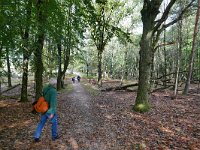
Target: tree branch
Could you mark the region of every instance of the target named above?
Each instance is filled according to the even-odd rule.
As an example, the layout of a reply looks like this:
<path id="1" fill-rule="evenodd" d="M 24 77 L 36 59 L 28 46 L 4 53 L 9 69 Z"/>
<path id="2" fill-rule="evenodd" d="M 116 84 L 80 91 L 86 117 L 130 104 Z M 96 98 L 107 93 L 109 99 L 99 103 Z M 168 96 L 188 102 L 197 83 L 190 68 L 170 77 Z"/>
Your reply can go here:
<path id="1" fill-rule="evenodd" d="M 166 21 L 167 17 L 168 19 L 168 15 L 170 11 L 170 10 L 176 1 L 177 0 L 171 0 L 169 4 L 167 6 L 161 18 L 162 19 L 160 19 L 156 21 L 157 23 L 157 24 L 154 28 L 154 32 L 156 32 L 163 22 Z"/>
<path id="2" fill-rule="evenodd" d="M 155 49 L 155 50 L 159 48 L 160 47 L 168 45 L 172 45 L 176 43 L 173 41 L 172 42 L 162 43 L 161 44 L 156 46 Z"/>
<path id="3" fill-rule="evenodd" d="M 163 28 L 164 29 L 174 24 L 180 20 L 182 19 L 183 14 L 187 11 L 189 7 L 191 7 L 193 3 L 195 0 L 192 0 L 182 11 L 178 17 L 174 20 L 167 24 L 163 25 L 162 29 Z"/>

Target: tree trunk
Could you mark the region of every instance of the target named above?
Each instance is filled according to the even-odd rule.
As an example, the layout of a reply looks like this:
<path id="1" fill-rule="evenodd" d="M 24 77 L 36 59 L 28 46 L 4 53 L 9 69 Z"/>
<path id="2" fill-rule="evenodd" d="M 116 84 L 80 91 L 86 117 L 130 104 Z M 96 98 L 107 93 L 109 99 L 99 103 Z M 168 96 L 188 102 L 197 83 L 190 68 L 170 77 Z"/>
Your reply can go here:
<path id="1" fill-rule="evenodd" d="M 200 0 L 198 0 L 198 7 L 196 15 L 195 24 L 193 38 L 192 48 L 191 52 L 189 65 L 187 78 L 185 86 L 183 93 L 185 95 L 187 95 L 189 90 L 191 77 L 192 75 L 194 60 L 196 48 L 196 41 L 197 41 L 196 39 L 198 31 L 198 24 L 200 13 Z"/>
<path id="2" fill-rule="evenodd" d="M 143 8 L 141 12 L 143 25 L 143 32 L 142 37 L 140 43 L 140 51 L 139 70 L 139 80 L 137 94 L 137 95 L 134 107 L 133 105 L 133 110 L 140 112 L 145 112 L 149 110 L 150 108 L 148 100 L 149 98 L 150 86 L 151 68 L 152 62 L 153 64 L 154 50 L 153 39 L 154 21 L 156 17 L 159 12 L 159 8 L 161 4 L 162 1 L 152 1 L 150 2 L 144 1 Z"/>
<path id="3" fill-rule="evenodd" d="M 133 83 L 135 84 L 123 85 L 122 87 L 122 85 L 115 87 L 111 87 L 104 89 L 100 90 L 103 91 L 110 91 L 114 90 L 112 91 L 119 90 L 127 90 L 127 88 L 131 87 L 138 86 L 138 83 Z"/>
<path id="4" fill-rule="evenodd" d="M 89 65 L 86 61 L 86 67 L 87 65 L 86 72 L 88 78 L 89 75 Z"/>
<path id="5" fill-rule="evenodd" d="M 35 74 L 36 92 L 36 95 L 35 96 L 37 100 L 40 96 L 42 92 L 43 84 L 43 67 L 42 54 L 44 39 L 44 34 L 40 34 L 38 38 L 37 44 L 38 44 L 36 49 L 34 53 L 35 57 L 35 65 L 36 69 Z"/>
<path id="6" fill-rule="evenodd" d="M 72 15 L 72 3 L 70 0 L 68 8 L 68 18 L 67 27 L 68 25 L 67 36 L 68 36 L 66 45 L 67 45 L 66 47 L 68 48 L 64 49 L 64 54 L 63 52 L 64 58 L 64 66 L 63 71 L 61 66 L 62 62 L 61 60 L 62 56 L 61 51 L 62 50 L 61 45 L 61 39 L 58 40 L 60 40 L 58 44 L 59 44 L 58 47 L 58 52 L 59 52 L 58 54 L 60 58 L 59 59 L 59 67 L 57 79 L 57 89 L 60 90 L 62 88 L 64 88 L 64 80 L 66 71 L 68 67 L 69 63 L 70 54 L 72 46 L 72 19 L 71 21 Z M 61 37 L 63 36 L 61 35 L 60 35 Z"/>
<path id="7" fill-rule="evenodd" d="M 102 84 L 102 53 L 103 51 L 102 50 L 98 50 L 98 85 L 101 86 Z"/>
<path id="8" fill-rule="evenodd" d="M 34 59 L 35 65 L 35 77 L 36 89 L 36 93 L 35 97 L 37 100 L 40 96 L 42 92 L 43 84 L 43 66 L 42 55 L 44 40 L 45 36 L 44 31 L 44 24 L 46 19 L 44 15 L 44 11 L 42 5 L 43 7 L 44 1 L 42 0 L 38 0 L 36 6 L 36 7 L 38 14 L 37 18 L 38 26 L 38 32 L 36 38 L 37 36 L 36 47 L 34 53 L 35 61 Z"/>
<path id="9" fill-rule="evenodd" d="M 160 12 L 159 10 L 163 0 L 154 0 L 150 1 L 148 0 L 144 0 L 143 4 L 143 8 L 141 12 L 143 25 L 143 32 L 142 37 L 140 43 L 140 51 L 139 72 L 139 85 L 136 99 L 135 104 L 133 108 L 135 111 L 144 112 L 149 110 L 149 106 L 148 99 L 149 93 L 148 95 L 150 85 L 149 82 L 150 78 L 150 74 L 152 59 L 154 55 L 156 49 L 155 48 L 159 39 L 160 35 L 164 29 L 172 25 L 178 21 L 182 16 L 185 11 L 191 6 L 194 1 L 194 0 L 191 1 L 182 11 L 178 17 L 174 20 L 167 24 L 162 24 L 167 20 L 171 7 L 175 4 L 176 0 L 171 0 L 167 6 L 161 17 L 161 19 L 156 20 L 157 16 Z"/>
<path id="10" fill-rule="evenodd" d="M 111 61 L 109 74 L 112 79 L 113 77 L 113 62 L 114 56 L 113 55 L 113 51 L 112 49 L 111 57 Z"/>
<path id="11" fill-rule="evenodd" d="M 26 10 L 27 12 L 26 25 L 27 23 L 26 28 L 24 34 L 22 33 L 23 45 L 24 46 L 23 49 L 23 67 L 22 84 L 21 93 L 21 97 L 20 101 L 23 102 L 29 101 L 28 100 L 27 92 L 28 82 L 28 68 L 29 58 L 31 54 L 31 53 L 28 47 L 29 31 L 29 24 L 31 16 L 31 7 L 32 3 L 30 0 L 27 5 L 27 9 Z"/>
<path id="12" fill-rule="evenodd" d="M 124 57 L 124 79 L 127 80 L 128 78 L 128 50 L 126 47 Z M 129 45 L 128 46 L 129 48 Z"/>
<path id="13" fill-rule="evenodd" d="M 2 93 L 1 84 L 1 79 L 0 81 L 0 97 Z"/>
<path id="14" fill-rule="evenodd" d="M 175 80 L 174 93 L 175 98 L 177 95 L 178 86 L 179 78 L 179 72 L 181 64 L 180 65 L 182 53 L 182 20 L 180 20 L 179 24 L 178 22 L 179 27 L 178 42 L 178 49 L 177 56 L 176 61 L 177 59 L 176 68 L 176 73 Z"/>
<path id="15" fill-rule="evenodd" d="M 167 56 L 166 47 L 164 44 L 164 78 L 165 76 L 164 80 L 166 81 L 167 79 Z M 164 31 L 164 43 L 166 43 L 166 28 Z M 163 82 L 165 88 L 167 85 L 167 83 L 165 82 Z"/>
<path id="16" fill-rule="evenodd" d="M 197 71 L 197 75 L 198 73 L 197 78 L 199 82 L 198 83 L 198 88 L 197 92 L 199 95 L 200 87 L 200 49 L 199 47 L 197 54 L 197 68 L 199 68 Z"/>
<path id="17" fill-rule="evenodd" d="M 155 82 L 154 78 L 155 80 L 155 75 L 154 62 L 154 52 L 152 53 L 151 62 L 151 70 L 150 81 L 150 85 L 149 89 L 153 89 L 151 88 L 154 87 Z"/>
<path id="18" fill-rule="evenodd" d="M 61 42 L 59 41 L 57 45 L 58 53 L 58 58 L 59 56 L 58 61 L 58 69 L 57 82 L 57 90 L 60 90 L 61 88 L 61 80 L 62 76 L 61 75 L 62 69 L 61 64 L 62 66 L 62 59 L 61 46 Z"/>
<path id="19" fill-rule="evenodd" d="M 7 74 L 8 82 L 8 87 L 12 87 L 11 80 L 11 71 L 10 66 L 9 53 L 9 48 L 6 47 L 6 53 L 7 67 L 7 72 L 8 70 Z"/>
<path id="20" fill-rule="evenodd" d="M 2 64 L 2 56 L 4 56 L 2 55 L 3 52 L 2 52 L 2 49 L 3 49 L 3 42 L 0 43 L 0 67 L 2 67 L 3 64 Z M 1 72 L 0 72 L 1 73 Z M 1 74 L 0 75 L 1 75 Z"/>
<path id="21" fill-rule="evenodd" d="M 69 49 L 64 51 L 64 66 L 63 71 L 61 66 L 62 64 L 62 62 L 61 57 L 62 59 L 61 52 L 61 44 L 58 44 L 58 48 L 59 62 L 58 74 L 57 79 L 57 90 L 61 90 L 59 89 L 64 88 L 64 82 L 65 74 L 69 64 L 70 51 Z"/>
<path id="22" fill-rule="evenodd" d="M 2 56 L 3 43 L 1 41 L 0 48 L 0 67 L 2 67 L 2 61 L 1 63 L 2 58 L 1 60 Z M 2 72 L 0 72 L 0 97 L 2 92 L 1 86 L 2 78 Z"/>
<path id="23" fill-rule="evenodd" d="M 70 45 L 66 46 L 68 47 L 67 50 L 64 51 L 64 66 L 63 71 L 61 65 L 62 65 L 61 56 L 62 58 L 61 53 L 61 45 L 58 45 L 58 49 L 59 61 L 59 65 L 57 79 L 57 90 L 61 90 L 59 89 L 64 88 L 64 84 L 65 74 L 69 64 L 70 52 L 70 48 L 68 46 Z"/>
<path id="24" fill-rule="evenodd" d="M 150 48 L 149 46 L 151 39 L 147 38 L 147 36 L 143 34 L 143 36 L 141 40 L 140 58 L 139 65 L 139 84 L 138 88 L 137 95 L 134 107 L 134 110 L 141 112 L 148 111 L 149 107 L 148 98 L 149 98 L 148 96 L 150 84 L 149 85 L 150 80 L 151 70 L 151 60 L 150 53 L 152 53 Z"/>
<path id="25" fill-rule="evenodd" d="M 22 81 L 21 96 L 20 102 L 21 100 L 21 102 L 25 102 L 28 101 L 27 91 L 28 83 L 28 62 L 29 60 L 24 54 L 23 59 L 23 70 Z"/>

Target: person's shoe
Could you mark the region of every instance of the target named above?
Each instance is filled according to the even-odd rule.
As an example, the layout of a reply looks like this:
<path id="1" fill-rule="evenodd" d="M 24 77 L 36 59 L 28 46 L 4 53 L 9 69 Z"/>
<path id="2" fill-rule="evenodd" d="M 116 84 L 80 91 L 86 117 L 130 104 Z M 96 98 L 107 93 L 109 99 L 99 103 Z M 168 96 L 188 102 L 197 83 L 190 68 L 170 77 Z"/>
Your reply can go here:
<path id="1" fill-rule="evenodd" d="M 35 143 L 40 142 L 40 139 L 39 138 L 35 138 L 34 141 Z"/>
<path id="2" fill-rule="evenodd" d="M 57 135 L 59 136 L 57 136 L 51 139 L 54 141 L 60 138 L 62 136 Z"/>

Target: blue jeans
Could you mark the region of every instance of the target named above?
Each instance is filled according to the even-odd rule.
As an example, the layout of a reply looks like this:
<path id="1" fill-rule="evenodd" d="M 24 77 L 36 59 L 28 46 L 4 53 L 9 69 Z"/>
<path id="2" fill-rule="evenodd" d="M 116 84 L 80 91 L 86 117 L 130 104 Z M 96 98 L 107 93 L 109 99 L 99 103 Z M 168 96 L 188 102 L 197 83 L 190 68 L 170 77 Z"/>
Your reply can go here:
<path id="1" fill-rule="evenodd" d="M 43 128 L 47 120 L 48 119 L 49 119 L 50 114 L 45 114 L 47 113 L 41 115 L 41 119 L 38 125 L 34 134 L 34 138 L 36 139 L 37 138 L 39 139 Z M 52 119 L 50 119 L 52 126 L 51 128 L 52 132 L 52 139 L 56 138 L 58 136 L 57 129 L 58 124 L 57 120 L 57 116 L 55 113 Z"/>

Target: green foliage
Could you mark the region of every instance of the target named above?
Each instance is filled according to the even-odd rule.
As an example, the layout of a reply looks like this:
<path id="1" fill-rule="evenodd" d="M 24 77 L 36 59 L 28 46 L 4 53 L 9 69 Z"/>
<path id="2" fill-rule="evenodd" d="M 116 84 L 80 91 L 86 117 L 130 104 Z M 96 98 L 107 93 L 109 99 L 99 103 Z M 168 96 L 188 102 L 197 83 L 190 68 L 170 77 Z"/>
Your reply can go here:
<path id="1" fill-rule="evenodd" d="M 97 53 L 96 49 L 100 46 L 104 46 L 103 61 L 102 65 L 103 71 L 109 73 L 109 77 L 118 78 L 122 78 L 125 72 L 128 72 L 128 79 L 138 79 L 139 69 L 138 71 L 139 57 L 139 40 L 141 36 L 140 34 L 135 32 L 141 25 L 141 18 L 140 13 L 142 5 L 141 1 L 137 0 L 133 1 L 129 0 L 124 1 L 120 0 L 101 0 L 95 1 L 87 0 L 73 1 L 47 0 L 45 4 L 42 8 L 47 19 L 42 29 L 44 29 L 46 33 L 43 51 L 43 60 L 45 68 L 45 75 L 55 74 L 57 70 L 58 59 L 57 48 L 58 41 L 62 46 L 62 65 L 64 60 L 64 53 L 70 51 L 70 69 L 76 69 L 79 71 L 89 71 L 89 76 L 96 76 L 97 68 Z M 37 18 L 36 1 L 32 1 L 32 5 L 30 6 L 31 16 L 27 21 L 27 9 L 29 1 L 15 0 L 4 0 L 0 2 L 0 46 L 1 50 L 0 55 L 0 68 L 6 65 L 5 55 L 5 51 L 8 47 L 11 62 L 19 73 L 22 71 L 22 56 L 25 50 L 22 36 L 25 30 L 28 26 L 30 27 L 29 32 L 30 33 L 27 52 L 30 54 L 29 70 L 35 72 L 33 56 L 31 54 L 35 48 L 36 36 L 38 32 L 37 25 L 38 21 Z M 165 70 L 166 69 L 168 74 L 175 71 L 176 58 L 178 43 L 176 42 L 178 37 L 178 24 L 166 30 L 166 42 L 175 41 L 175 44 L 166 46 L 166 54 L 161 46 L 156 54 L 155 52 L 154 70 L 157 76 L 163 75 Z M 194 11 L 196 11 L 196 7 L 193 8 L 183 17 L 182 38 L 182 48 L 181 71 L 188 69 L 188 60 L 192 45 L 192 41 L 194 22 L 195 18 Z M 176 16 L 178 11 L 186 1 L 180 1 L 173 8 L 171 15 Z M 199 64 L 199 43 L 197 49 L 197 57 L 195 59 L 194 69 L 200 68 Z M 194 79 L 199 78 L 199 72 L 197 70 L 192 74 Z M 158 43 L 163 44 L 163 35 L 162 34 Z M 167 61 L 167 69 L 165 66 L 165 56 Z M 186 77 L 186 72 L 181 75 Z M 199 35 L 196 40 L 199 41 Z"/>
<path id="2" fill-rule="evenodd" d="M 119 39 L 121 42 L 125 44 L 125 43 L 130 42 L 131 44 L 132 41 L 130 37 L 131 34 L 127 32 L 125 32 L 120 28 L 116 27 L 112 27 L 114 28 L 112 29 L 115 34 Z"/>

